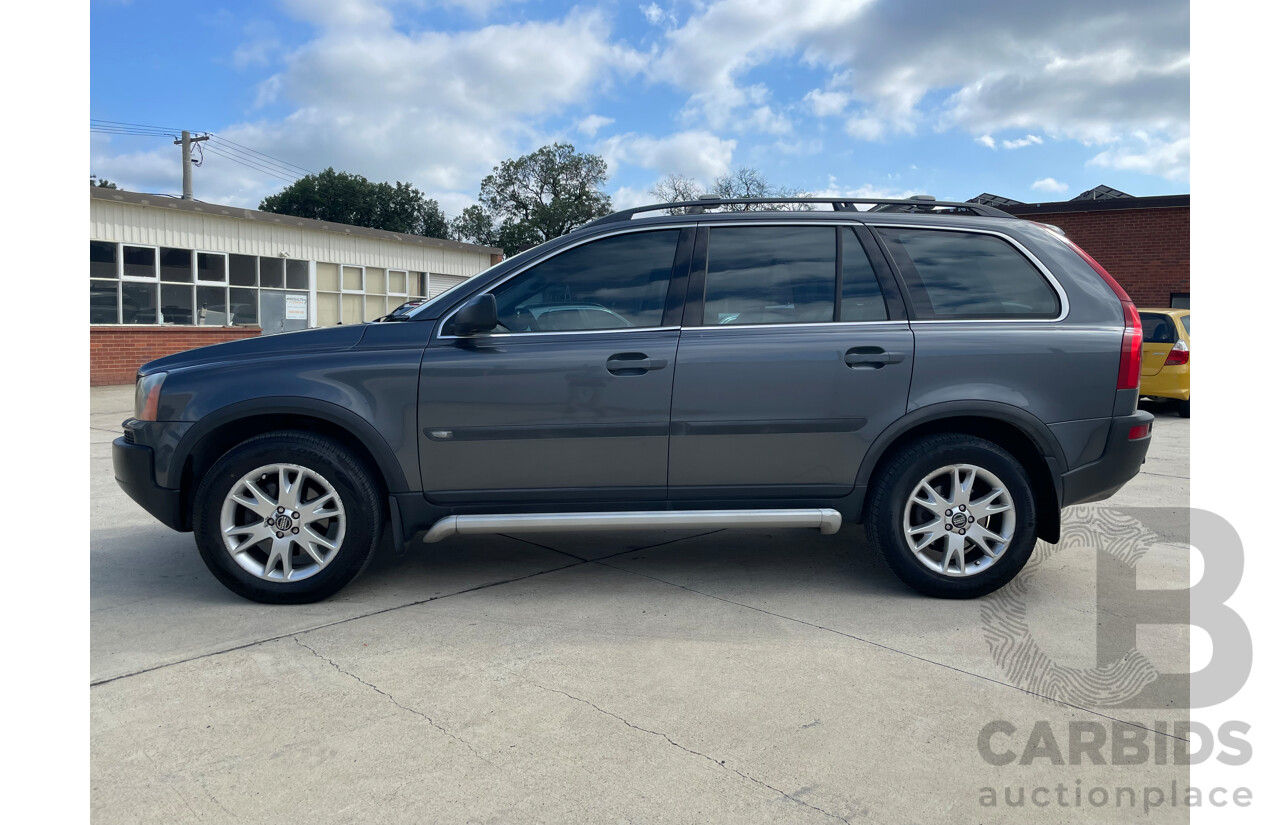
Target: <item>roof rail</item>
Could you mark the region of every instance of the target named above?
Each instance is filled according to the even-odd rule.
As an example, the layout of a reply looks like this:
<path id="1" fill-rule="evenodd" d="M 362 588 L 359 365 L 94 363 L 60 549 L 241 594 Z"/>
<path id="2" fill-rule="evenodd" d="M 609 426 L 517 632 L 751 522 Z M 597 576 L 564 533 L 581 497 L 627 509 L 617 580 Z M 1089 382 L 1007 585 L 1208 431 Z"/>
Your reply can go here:
<path id="1" fill-rule="evenodd" d="M 985 217 L 1014 218 L 1011 214 L 989 205 L 967 202 L 936 201 L 930 196 L 918 196 L 908 199 L 860 198 L 843 197 L 829 198 L 804 197 L 734 198 L 704 197 L 694 200 L 646 205 L 618 211 L 592 221 L 583 227 L 630 220 L 634 216 L 642 213 L 683 208 L 688 210 L 687 214 L 702 214 L 707 208 L 741 205 L 772 204 L 831 204 L 833 211 L 860 212 L 864 211 L 950 214 L 959 213 Z M 870 207 L 861 210 L 860 205 Z"/>

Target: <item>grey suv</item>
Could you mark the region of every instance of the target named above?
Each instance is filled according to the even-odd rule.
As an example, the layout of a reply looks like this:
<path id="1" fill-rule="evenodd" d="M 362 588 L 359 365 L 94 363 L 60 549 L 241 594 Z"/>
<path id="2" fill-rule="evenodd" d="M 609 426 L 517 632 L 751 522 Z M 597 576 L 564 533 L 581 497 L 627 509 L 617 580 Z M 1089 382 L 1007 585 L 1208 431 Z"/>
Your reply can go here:
<path id="1" fill-rule="evenodd" d="M 929 596 L 971 598 L 999 589 L 1022 569 L 1038 537 L 1056 543 L 1062 506 L 1107 498 L 1138 472 L 1148 447 L 1153 416 L 1136 410 L 1142 337 L 1135 305 L 1101 266 L 1056 230 L 981 205 L 915 200 L 855 204 L 810 198 L 793 211 L 759 211 L 781 201 L 708 199 L 625 210 L 508 259 L 446 294 L 376 323 L 303 331 L 215 345 L 151 361 L 138 372 L 135 413 L 114 445 L 114 470 L 120 487 L 168 527 L 191 532 L 210 571 L 235 593 L 261 602 L 306 603 L 334 594 L 366 567 L 387 524 L 397 550 L 416 537 L 432 543 L 456 534 L 701 527 L 839 529 L 846 522 L 863 523 L 870 542 L 904 583 Z"/>

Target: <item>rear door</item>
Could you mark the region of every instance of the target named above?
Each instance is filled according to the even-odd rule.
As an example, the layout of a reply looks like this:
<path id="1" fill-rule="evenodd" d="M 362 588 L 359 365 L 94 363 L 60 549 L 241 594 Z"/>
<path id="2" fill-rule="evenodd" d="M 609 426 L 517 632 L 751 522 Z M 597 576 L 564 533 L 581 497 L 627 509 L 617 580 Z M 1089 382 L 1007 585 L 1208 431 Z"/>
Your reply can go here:
<path id="1" fill-rule="evenodd" d="M 695 229 L 629 231 L 588 241 L 537 263 L 492 287 L 502 327 L 494 333 L 460 338 L 440 336 L 424 354 L 419 391 L 420 455 L 424 488 L 429 498 L 443 504 L 665 499 L 669 418 L 680 309 Z"/>
<path id="2" fill-rule="evenodd" d="M 905 411 L 913 359 L 913 338 L 893 279 L 865 227 L 832 224 L 714 224 L 701 227 L 682 330 L 673 390 L 669 494 L 674 499 L 796 498 L 837 497 L 851 492 L 860 462 L 873 438 Z"/>
<path id="3" fill-rule="evenodd" d="M 1178 339 L 1178 331 L 1172 316 L 1162 313 L 1140 312 L 1143 331 L 1143 345 L 1141 371 L 1142 376 L 1152 376 L 1158 374 L 1163 367 L 1171 349 Z"/>

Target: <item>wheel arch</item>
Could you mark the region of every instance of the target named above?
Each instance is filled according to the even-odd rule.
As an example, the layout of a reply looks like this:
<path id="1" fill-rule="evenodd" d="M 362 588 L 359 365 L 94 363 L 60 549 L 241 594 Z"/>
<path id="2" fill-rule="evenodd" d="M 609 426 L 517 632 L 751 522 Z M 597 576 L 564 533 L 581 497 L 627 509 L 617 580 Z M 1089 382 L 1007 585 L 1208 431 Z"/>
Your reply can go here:
<path id="1" fill-rule="evenodd" d="M 220 456 L 236 445 L 257 435 L 275 430 L 303 430 L 332 438 L 345 446 L 369 466 L 385 497 L 389 492 L 408 490 L 405 474 L 389 445 L 370 423 L 349 410 L 330 402 L 305 398 L 262 398 L 229 405 L 205 416 L 193 426 L 175 448 L 173 466 L 181 468 L 181 511 L 188 530 L 196 482 Z"/>
<path id="2" fill-rule="evenodd" d="M 1031 480 L 1036 507 L 1037 536 L 1055 544 L 1060 538 L 1061 473 L 1066 464 L 1061 446 L 1045 424 L 1021 408 L 997 402 L 957 402 L 932 405 L 909 412 L 879 435 L 869 449 L 856 476 L 855 489 L 865 494 L 872 486 L 889 458 L 904 445 L 926 435 L 956 432 L 987 439 L 1007 450 L 1026 468 Z M 865 514 L 860 512 L 856 520 L 861 522 Z"/>

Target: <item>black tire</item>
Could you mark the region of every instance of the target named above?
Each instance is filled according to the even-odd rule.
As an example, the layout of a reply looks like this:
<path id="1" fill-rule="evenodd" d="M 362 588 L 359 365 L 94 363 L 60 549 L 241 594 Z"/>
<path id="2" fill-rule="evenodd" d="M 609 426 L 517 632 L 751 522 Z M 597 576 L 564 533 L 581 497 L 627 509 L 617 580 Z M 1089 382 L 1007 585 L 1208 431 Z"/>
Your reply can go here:
<path id="1" fill-rule="evenodd" d="M 1177 403 L 1177 411 L 1180 416 L 1184 418 L 1191 418 L 1191 412 L 1190 403 L 1189 399 L 1184 401 L 1180 400 Z"/>
<path id="2" fill-rule="evenodd" d="M 382 495 L 369 469 L 344 446 L 329 438 L 301 431 L 277 431 L 249 438 L 223 455 L 204 476 L 194 498 L 193 529 L 199 551 L 207 567 L 222 584 L 246 599 L 269 604 L 299 604 L 325 600 L 355 579 L 369 563 L 381 537 L 383 522 Z M 295 464 L 321 475 L 337 491 L 346 514 L 345 532 L 334 554 L 314 575 L 294 582 L 270 582 L 242 568 L 222 541 L 220 522 L 224 501 L 240 479 L 257 468 L 272 464 Z"/>
<path id="3" fill-rule="evenodd" d="M 940 434 L 923 437 L 906 445 L 894 453 L 876 473 L 867 507 L 866 532 L 869 540 L 892 570 L 903 582 L 924 595 L 940 598 L 966 599 L 988 595 L 1011 581 L 1025 565 L 1036 543 L 1036 524 L 1033 492 L 1027 472 L 1011 454 L 993 442 L 965 434 Z M 995 475 L 1002 483 L 1014 506 L 1013 532 L 1005 550 L 987 569 L 965 576 L 949 576 L 925 566 L 908 545 L 902 524 L 909 498 L 918 484 L 934 471 L 952 464 L 972 465 Z M 971 546 L 965 556 L 977 558 L 981 551 Z"/>

